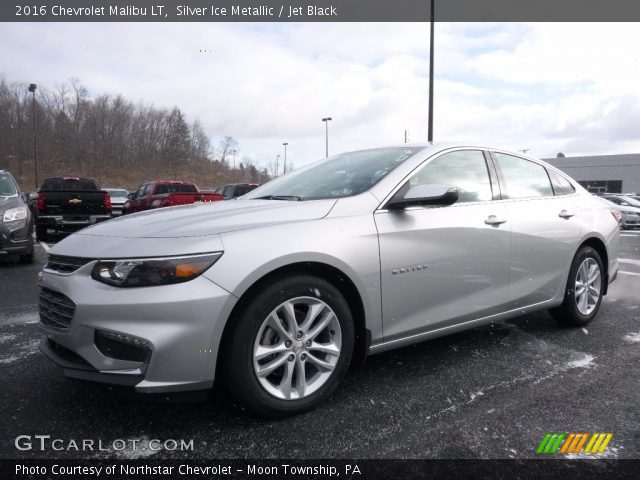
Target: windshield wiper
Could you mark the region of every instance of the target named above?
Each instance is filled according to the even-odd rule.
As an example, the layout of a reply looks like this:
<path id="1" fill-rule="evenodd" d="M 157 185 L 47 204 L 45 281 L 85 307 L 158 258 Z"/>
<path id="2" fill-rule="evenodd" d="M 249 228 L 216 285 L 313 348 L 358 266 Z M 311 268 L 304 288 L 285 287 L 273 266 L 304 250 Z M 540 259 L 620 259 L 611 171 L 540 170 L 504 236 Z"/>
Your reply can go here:
<path id="1" fill-rule="evenodd" d="M 253 198 L 255 199 L 276 200 L 297 201 L 302 201 L 303 199 L 302 197 L 293 195 L 267 195 L 265 196 Z"/>

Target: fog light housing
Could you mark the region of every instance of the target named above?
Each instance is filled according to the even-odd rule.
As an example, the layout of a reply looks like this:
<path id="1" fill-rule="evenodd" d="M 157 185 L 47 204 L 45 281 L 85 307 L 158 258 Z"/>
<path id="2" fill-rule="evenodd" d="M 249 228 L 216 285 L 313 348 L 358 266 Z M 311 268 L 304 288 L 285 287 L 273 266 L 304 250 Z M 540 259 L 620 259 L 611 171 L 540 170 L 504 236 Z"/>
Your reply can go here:
<path id="1" fill-rule="evenodd" d="M 94 336 L 94 343 L 97 349 L 104 355 L 112 359 L 135 362 L 147 363 L 151 355 L 151 346 L 147 341 L 128 335 L 100 330 L 96 330 Z"/>

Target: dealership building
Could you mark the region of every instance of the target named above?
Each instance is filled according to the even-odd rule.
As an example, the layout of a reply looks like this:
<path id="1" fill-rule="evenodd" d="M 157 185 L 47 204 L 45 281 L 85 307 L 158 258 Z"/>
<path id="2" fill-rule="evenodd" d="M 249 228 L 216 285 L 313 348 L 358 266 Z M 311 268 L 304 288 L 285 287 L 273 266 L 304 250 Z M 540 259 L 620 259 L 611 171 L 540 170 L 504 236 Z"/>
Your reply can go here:
<path id="1" fill-rule="evenodd" d="M 544 160 L 563 171 L 576 180 L 591 193 L 633 193 L 640 194 L 640 154 L 621 154 L 617 155 L 585 156 L 579 157 L 558 157 Z"/>

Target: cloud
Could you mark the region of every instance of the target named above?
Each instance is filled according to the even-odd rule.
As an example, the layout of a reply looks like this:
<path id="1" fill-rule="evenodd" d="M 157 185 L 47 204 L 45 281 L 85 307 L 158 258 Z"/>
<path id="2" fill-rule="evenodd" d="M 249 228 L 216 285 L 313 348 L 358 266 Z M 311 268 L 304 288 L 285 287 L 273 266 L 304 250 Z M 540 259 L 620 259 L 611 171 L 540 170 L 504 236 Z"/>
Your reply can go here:
<path id="1" fill-rule="evenodd" d="M 161 107 L 180 106 L 191 120 L 199 119 L 210 138 L 233 135 L 240 141 L 241 154 L 267 165 L 283 152 L 282 142 L 289 141 L 288 160 L 299 166 L 324 156 L 324 115 L 335 119 L 329 124 L 331 152 L 401 142 L 407 129 L 411 141 L 425 141 L 427 126 L 428 58 L 428 24 L 347 24 L 343 23 L 255 24 L 194 23 L 184 24 L 89 23 L 43 24 L 16 23 L 3 25 L 0 74 L 10 81 L 35 82 L 46 88 L 76 76 L 93 94 L 112 93 Z M 561 151 L 571 153 L 640 151 L 640 135 L 633 128 L 640 116 L 640 103 L 636 93 L 640 67 L 636 46 L 640 43 L 640 31 L 635 24 L 436 24 L 435 140 L 471 139 L 516 149 L 529 148 L 534 155 L 545 156 Z"/>

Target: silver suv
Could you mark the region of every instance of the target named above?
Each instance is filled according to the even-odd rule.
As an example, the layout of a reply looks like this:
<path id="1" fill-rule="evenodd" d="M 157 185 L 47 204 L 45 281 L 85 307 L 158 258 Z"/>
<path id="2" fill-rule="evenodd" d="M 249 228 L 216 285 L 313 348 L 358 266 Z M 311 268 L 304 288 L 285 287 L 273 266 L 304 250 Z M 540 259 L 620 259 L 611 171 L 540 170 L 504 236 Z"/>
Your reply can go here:
<path id="1" fill-rule="evenodd" d="M 584 325 L 593 319 L 618 269 L 619 216 L 558 170 L 536 159 L 479 145 L 401 145 L 346 153 L 304 167 L 259 187 L 237 201 L 200 204 L 143 212 L 90 227 L 70 236 L 52 248 L 41 278 L 40 319 L 45 335 L 40 348 L 71 377 L 131 385 L 139 392 L 163 392 L 209 388 L 217 375 L 241 405 L 259 414 L 280 416 L 300 412 L 318 405 L 335 390 L 351 362 L 368 355 L 546 308 L 565 325 Z"/>

